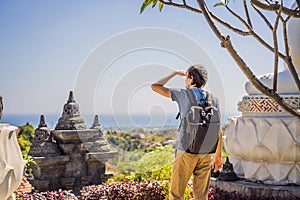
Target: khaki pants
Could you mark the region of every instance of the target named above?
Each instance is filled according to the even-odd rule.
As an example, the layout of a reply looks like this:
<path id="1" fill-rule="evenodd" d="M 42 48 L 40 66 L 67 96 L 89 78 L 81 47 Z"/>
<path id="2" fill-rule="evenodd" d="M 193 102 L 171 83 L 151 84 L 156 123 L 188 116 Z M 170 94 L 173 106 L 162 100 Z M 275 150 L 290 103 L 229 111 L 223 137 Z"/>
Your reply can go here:
<path id="1" fill-rule="evenodd" d="M 192 174 L 194 175 L 193 184 L 193 192 L 194 200 L 208 200 L 208 194 L 210 175 L 210 171 L 211 167 L 210 165 L 211 159 L 211 155 L 196 154 L 192 154 L 177 150 L 177 154 L 173 166 L 171 178 L 169 200 L 180 200 L 182 199 L 188 182 Z"/>

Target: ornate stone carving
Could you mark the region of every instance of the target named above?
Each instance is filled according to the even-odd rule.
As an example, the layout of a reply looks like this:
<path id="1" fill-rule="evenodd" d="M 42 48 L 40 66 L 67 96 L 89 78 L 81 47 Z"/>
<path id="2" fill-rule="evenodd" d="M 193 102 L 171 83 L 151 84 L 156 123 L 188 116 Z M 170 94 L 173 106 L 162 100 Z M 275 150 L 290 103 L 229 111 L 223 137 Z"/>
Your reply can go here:
<path id="1" fill-rule="evenodd" d="M 83 119 L 84 118 L 81 118 L 79 110 L 79 105 L 75 102 L 74 98 L 73 93 L 74 92 L 70 91 L 68 100 L 66 104 L 64 105 L 63 110 L 62 116 L 58 121 L 58 123 L 55 128 L 57 130 L 80 130 L 85 129 L 87 128 Z"/>
<path id="2" fill-rule="evenodd" d="M 238 110 L 244 114 L 256 114 L 254 113 L 261 114 L 284 114 L 288 115 L 278 104 L 271 99 L 265 96 L 261 95 L 250 95 L 248 96 L 244 96 L 242 102 L 241 100 L 238 104 Z M 284 100 L 285 101 L 292 107 L 296 109 L 300 110 L 300 95 L 289 95 L 283 96 Z"/>

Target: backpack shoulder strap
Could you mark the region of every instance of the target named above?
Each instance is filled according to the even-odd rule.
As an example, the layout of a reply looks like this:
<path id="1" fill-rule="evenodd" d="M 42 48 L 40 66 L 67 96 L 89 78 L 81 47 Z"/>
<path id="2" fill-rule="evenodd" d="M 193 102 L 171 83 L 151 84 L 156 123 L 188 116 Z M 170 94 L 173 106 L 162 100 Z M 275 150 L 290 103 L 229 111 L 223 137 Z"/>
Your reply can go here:
<path id="1" fill-rule="evenodd" d="M 191 105 L 197 105 L 197 103 L 195 95 L 193 91 L 191 90 L 193 89 L 188 89 L 186 90 L 189 101 L 190 101 Z M 180 113 L 179 111 L 176 117 L 177 120 L 180 116 Z"/>
<path id="2" fill-rule="evenodd" d="M 189 99 L 191 103 L 191 105 L 197 105 L 197 103 L 195 95 L 193 91 L 191 90 L 193 89 L 187 89 L 186 92 L 187 90 L 187 94 Z"/>

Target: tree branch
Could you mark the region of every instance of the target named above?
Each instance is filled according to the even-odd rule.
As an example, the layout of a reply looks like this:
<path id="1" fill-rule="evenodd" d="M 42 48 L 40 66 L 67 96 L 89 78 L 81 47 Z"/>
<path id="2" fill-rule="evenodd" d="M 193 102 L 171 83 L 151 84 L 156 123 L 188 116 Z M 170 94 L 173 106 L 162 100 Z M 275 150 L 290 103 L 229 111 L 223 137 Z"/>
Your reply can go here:
<path id="1" fill-rule="evenodd" d="M 227 6 L 226 5 L 227 10 L 239 20 L 240 20 L 243 25 L 245 25 L 248 30 L 249 30 L 250 34 L 251 35 L 264 46 L 271 51 L 274 52 L 274 48 L 266 42 L 251 28 L 244 19 L 239 16 L 238 14 L 233 11 Z M 287 58 L 282 54 L 283 53 L 278 52 L 279 56 L 283 59 Z"/>
<path id="2" fill-rule="evenodd" d="M 264 10 L 273 11 L 279 11 L 281 6 L 280 4 L 276 3 L 272 4 L 268 4 L 260 1 L 261 0 L 250 0 L 251 4 L 256 6 Z M 282 13 L 283 13 L 289 16 L 297 18 L 300 18 L 300 12 L 299 10 L 295 10 L 287 8 L 282 5 Z"/>
<path id="3" fill-rule="evenodd" d="M 215 34 L 219 39 L 221 42 L 223 47 L 226 48 L 229 53 L 234 60 L 246 76 L 255 87 L 261 92 L 272 99 L 280 105 L 281 107 L 294 116 L 300 119 L 300 114 L 296 112 L 293 108 L 286 104 L 278 94 L 273 92 L 273 91 L 261 83 L 259 80 L 252 72 L 243 60 L 238 54 L 234 48 L 231 43 L 230 36 L 224 37 L 222 34 L 215 25 L 211 17 L 203 0 L 197 0 L 199 6 L 202 11 L 205 18 L 211 28 Z"/>
<path id="4" fill-rule="evenodd" d="M 273 27 L 269 21 L 261 11 L 260 13 L 260 9 L 259 11 L 255 6 L 251 4 L 253 8 L 263 20 L 269 28 L 269 29 L 273 30 Z"/>
<path id="5" fill-rule="evenodd" d="M 222 20 L 216 16 L 212 13 L 208 11 L 211 16 L 214 20 L 230 30 L 238 34 L 244 36 L 248 36 L 252 34 L 248 31 L 244 31 L 234 27 L 227 23 Z"/>
<path id="6" fill-rule="evenodd" d="M 216 16 L 211 13 L 212 18 L 225 27 L 234 32 L 240 35 L 247 36 L 251 34 L 247 31 L 244 31 L 234 27 L 227 23 L 222 20 Z M 183 0 L 183 4 L 173 3 L 172 1 L 158 0 L 161 2 L 165 4 L 166 5 L 175 6 L 173 7 L 183 8 L 192 11 L 196 13 L 202 14 L 202 11 L 193 7 L 187 5 L 186 1 L 184 0 Z"/>
<path id="7" fill-rule="evenodd" d="M 250 27 L 253 28 L 251 21 L 250 14 L 249 16 L 249 11 L 247 5 L 247 1 L 245 0 L 243 0 L 244 9 L 245 11 L 247 20 Z"/>
<path id="8" fill-rule="evenodd" d="M 170 1 L 160 0 L 159 1 L 166 5 L 170 5 L 175 7 L 182 8 L 192 11 L 196 13 L 200 13 L 201 15 L 202 11 L 200 10 L 187 5 L 185 1 L 183 1 L 183 4 L 181 4 L 175 3 L 169 0 Z"/>
<path id="9" fill-rule="evenodd" d="M 290 16 L 288 16 L 284 21 L 281 17 L 282 21 L 283 27 L 283 35 L 285 50 L 287 58 L 288 57 L 290 57 L 290 52 L 288 43 L 287 28 L 287 23 L 290 18 Z"/>
<path id="10" fill-rule="evenodd" d="M 285 103 L 279 95 L 271 89 L 270 89 L 260 82 L 243 60 L 238 54 L 232 45 L 229 36 L 225 37 L 222 34 L 219 30 L 215 25 L 212 19 L 216 21 L 227 28 L 239 34 L 247 36 L 247 35 L 251 35 L 259 42 L 268 49 L 273 52 L 278 51 L 278 47 L 274 48 L 267 43 L 258 35 L 257 35 L 249 24 L 235 13 L 229 9 L 229 11 L 233 14 L 246 26 L 249 31 L 248 32 L 237 29 L 228 24 L 217 17 L 210 12 L 205 3 L 204 0 L 196 0 L 201 9 L 197 9 L 186 5 L 185 1 L 183 0 L 184 4 L 180 4 L 174 3 L 170 0 L 167 1 L 163 0 L 158 0 L 166 5 L 170 5 L 175 7 L 184 8 L 192 11 L 198 13 L 203 14 L 206 19 L 212 30 L 222 43 L 222 47 L 226 48 L 227 50 L 243 72 L 251 83 L 263 94 L 269 97 L 279 104 L 279 105 L 289 113 L 295 116 L 300 119 L 300 113 L 297 113 L 292 107 Z M 300 91 L 300 81 L 298 75 L 292 62 L 291 58 L 288 53 L 287 56 L 282 54 L 283 53 L 278 52 L 278 56 L 286 62 L 289 69 Z M 255 1 L 261 3 L 260 1 L 256 0 L 251 0 L 251 2 Z M 268 23 L 267 19 L 265 22 Z M 280 19 L 282 18 L 280 15 Z"/>
<path id="11" fill-rule="evenodd" d="M 240 35 L 247 36 L 251 35 L 259 42 L 268 49 L 273 52 L 274 52 L 274 48 L 263 40 L 259 35 L 255 33 L 253 29 L 242 19 L 242 23 L 245 24 L 249 31 L 244 31 L 236 28 L 225 22 L 219 18 L 209 11 L 208 11 L 212 18 L 225 27 L 234 32 Z M 162 0 L 158 0 L 161 2 L 167 5 L 168 5 L 180 8 L 184 8 L 188 10 L 192 11 L 196 13 L 202 14 L 202 11 L 198 9 L 192 7 L 185 4 L 185 2 L 184 0 L 184 4 L 180 4 L 174 3 L 170 0 L 168 1 Z M 279 52 L 279 57 L 285 60 L 286 60 L 286 56 Z M 272 27 L 273 30 L 273 28 L 268 21 L 262 14 L 261 16 L 266 19 L 265 20 L 266 23 L 269 24 L 269 27 Z M 258 11 L 259 14 L 261 12 L 256 8 L 254 9 Z M 267 4 L 266 4 L 267 6 L 269 5 Z M 252 1 L 254 0 L 250 0 Z"/>
<path id="12" fill-rule="evenodd" d="M 228 11 L 235 17 L 245 26 L 246 26 L 247 29 L 251 31 L 253 31 L 252 27 L 240 16 L 232 10 L 226 5 L 227 6 L 225 6 Z"/>
<path id="13" fill-rule="evenodd" d="M 281 14 L 281 10 L 283 9 L 280 9 L 278 13 L 275 21 L 274 28 L 272 32 L 273 34 L 274 50 L 274 64 L 273 81 L 273 92 L 276 93 L 277 91 L 278 74 L 278 47 L 277 34 L 277 30 L 279 22 L 279 21 Z"/>
<path id="14" fill-rule="evenodd" d="M 201 9 L 203 14 L 204 14 L 204 16 L 210 27 L 220 41 L 223 42 L 226 38 L 227 37 L 223 36 L 219 29 L 216 27 L 209 12 L 208 11 L 208 10 L 203 0 L 197 0 L 198 3 Z"/>

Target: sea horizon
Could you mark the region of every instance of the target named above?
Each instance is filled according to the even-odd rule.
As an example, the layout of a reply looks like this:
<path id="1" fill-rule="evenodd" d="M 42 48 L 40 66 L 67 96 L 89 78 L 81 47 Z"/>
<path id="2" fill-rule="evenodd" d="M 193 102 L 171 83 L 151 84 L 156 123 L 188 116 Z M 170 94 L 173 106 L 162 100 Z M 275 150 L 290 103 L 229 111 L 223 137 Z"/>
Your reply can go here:
<path id="1" fill-rule="evenodd" d="M 121 129 L 119 130 L 126 129 L 151 128 L 159 129 L 178 128 L 180 120 L 175 119 L 177 114 L 173 115 L 162 116 L 160 115 L 155 116 L 151 116 L 144 114 L 135 114 L 130 116 L 126 115 L 117 115 L 103 114 L 98 116 L 100 125 L 104 130 Z M 39 124 L 41 114 L 4 114 L 1 119 L 0 123 L 5 123 L 9 124 L 13 126 L 22 126 L 28 123 L 36 128 Z M 44 114 L 46 124 L 50 129 L 54 129 L 58 121 L 61 116 L 61 113 L 57 114 Z M 81 116 L 84 120 L 87 127 L 90 128 L 93 123 L 95 115 L 93 114 L 82 114 Z M 228 123 L 228 117 L 236 116 L 240 115 L 236 113 L 230 114 L 229 113 L 222 117 L 222 124 L 225 125 Z"/>

